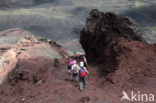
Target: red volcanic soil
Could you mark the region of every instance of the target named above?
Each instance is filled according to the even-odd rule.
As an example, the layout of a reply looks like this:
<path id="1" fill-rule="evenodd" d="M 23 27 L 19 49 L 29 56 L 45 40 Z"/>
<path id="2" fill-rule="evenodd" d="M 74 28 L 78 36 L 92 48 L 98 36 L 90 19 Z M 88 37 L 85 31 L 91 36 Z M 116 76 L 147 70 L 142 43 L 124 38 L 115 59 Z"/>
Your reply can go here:
<path id="1" fill-rule="evenodd" d="M 34 38 L 26 38 L 25 40 L 21 39 L 18 43 L 18 44 L 13 46 L 11 49 L 4 53 L 7 55 L 11 52 L 17 55 L 6 59 L 10 62 L 7 62 L 8 66 L 6 66 L 5 71 L 1 72 L 1 78 L 6 76 L 7 74 L 7 78 L 3 80 L 3 82 L 0 86 L 1 87 L 0 91 L 1 97 L 0 95 L 0 100 L 4 103 L 79 103 L 84 102 L 103 103 L 103 101 L 106 101 L 104 97 L 106 96 L 104 92 L 102 87 L 99 86 L 101 82 L 94 67 L 89 67 L 90 71 L 90 75 L 87 79 L 87 84 L 88 82 L 87 88 L 82 92 L 79 91 L 78 84 L 77 82 L 72 82 L 71 74 L 68 72 L 66 64 L 66 58 L 68 55 L 67 51 L 62 47 L 51 41 L 48 44 L 46 43 L 39 40 L 39 41 Z M 40 50 L 42 49 L 47 50 L 47 45 L 50 45 L 51 48 L 58 53 L 59 57 L 55 58 L 48 58 L 42 55 L 38 55 L 36 51 L 34 50 Z M 42 45 L 47 44 L 46 47 Z M 12 64 L 16 65 L 14 66 L 10 65 Z M 9 72 L 8 76 L 7 72 Z M 49 51 L 45 52 L 48 53 Z"/>
<path id="2" fill-rule="evenodd" d="M 9 73 L 8 78 L 1 86 L 0 93 L 1 94 L 0 98 L 3 103 L 120 103 L 122 95 L 122 90 L 129 92 L 132 90 L 135 91 L 140 91 L 143 93 L 155 93 L 156 89 L 155 87 L 156 85 L 154 81 L 156 80 L 155 74 L 155 70 L 151 71 L 152 65 L 154 66 L 153 59 L 156 57 L 149 56 L 152 58 L 146 58 L 150 55 L 154 55 L 154 51 L 156 50 L 152 48 L 156 46 L 154 45 L 149 46 L 146 42 L 142 47 L 139 42 L 135 41 L 128 41 L 121 38 L 119 44 L 122 43 L 121 46 L 127 46 L 131 48 L 131 52 L 127 51 L 119 57 L 117 58 L 120 62 L 118 69 L 114 74 L 112 73 L 104 76 L 105 70 L 103 69 L 108 69 L 113 66 L 111 65 L 110 61 L 106 61 L 100 65 L 95 64 L 93 63 L 88 66 L 90 74 L 87 78 L 87 87 L 84 91 L 80 92 L 78 88 L 78 82 L 72 82 L 71 74 L 68 71 L 65 64 L 66 58 L 62 57 L 59 59 L 53 59 L 41 57 L 31 54 L 31 56 L 27 54 L 27 49 L 23 52 L 17 56 L 18 60 L 16 65 L 12 72 Z M 147 47 L 149 52 L 145 52 L 141 50 L 146 50 Z M 138 71 L 134 72 L 136 70 L 135 66 L 138 66 Z M 125 83 L 124 78 L 128 79 Z M 150 68 L 146 71 L 142 71 L 147 69 L 145 68 Z M 41 44 L 36 44 L 35 47 Z M 57 51 L 58 49 L 57 45 L 56 47 Z M 142 70 L 141 67 L 145 67 Z M 59 50 L 62 52 L 67 52 Z"/>
<path id="3" fill-rule="evenodd" d="M 46 47 L 43 48 L 42 45 L 45 43 L 41 41 L 35 43 L 33 39 L 31 39 L 33 40 L 25 43 L 21 42 L 16 45 L 13 48 L 15 49 L 11 49 L 7 52 L 11 51 L 18 55 L 17 56 L 13 58 L 17 60 L 18 61 L 14 61 L 16 65 L 8 75 L 6 80 L 1 85 L 0 94 L 1 94 L 0 98 L 3 103 L 77 103 L 86 102 L 103 103 L 103 101 L 107 101 L 104 98 L 105 94 L 102 87 L 99 86 L 101 82 L 94 67 L 89 67 L 90 71 L 90 75 L 87 79 L 87 84 L 88 82 L 87 88 L 82 92 L 79 91 L 77 82 L 72 82 L 71 74 L 68 72 L 66 64 L 66 58 L 68 55 L 67 51 L 60 46 L 54 43 L 55 42 L 50 42 L 49 44 L 52 48 L 52 49 L 56 50 L 60 57 L 60 58 L 53 59 L 55 58 L 45 58 L 44 56 L 40 56 L 36 55 L 36 53 L 30 50 L 36 48 L 36 49 L 40 48 L 45 49 Z M 9 63 L 11 63 L 12 59 L 9 59 Z M 26 40 L 22 40 L 20 41 L 24 41 Z M 9 69 L 9 67 L 6 68 Z"/>

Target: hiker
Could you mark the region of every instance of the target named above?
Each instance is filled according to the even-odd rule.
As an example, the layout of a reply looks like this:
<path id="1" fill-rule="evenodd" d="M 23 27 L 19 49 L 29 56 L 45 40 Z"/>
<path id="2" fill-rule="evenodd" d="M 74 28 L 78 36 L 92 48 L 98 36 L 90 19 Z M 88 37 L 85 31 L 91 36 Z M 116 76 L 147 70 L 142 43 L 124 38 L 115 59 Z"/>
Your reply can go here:
<path id="1" fill-rule="evenodd" d="M 84 62 L 84 65 L 87 69 L 88 71 L 87 64 L 87 60 L 85 54 L 84 54 L 81 60 L 81 62 Z"/>
<path id="2" fill-rule="evenodd" d="M 72 58 L 70 62 L 69 60 L 68 69 L 70 73 L 71 69 L 72 65 L 76 64 L 76 60 L 73 59 Z"/>
<path id="3" fill-rule="evenodd" d="M 79 69 L 80 68 L 78 64 L 77 63 L 73 65 L 72 66 L 71 70 L 72 68 L 72 79 L 74 82 L 74 80 L 78 81 L 78 77 Z"/>
<path id="4" fill-rule="evenodd" d="M 71 66 L 69 65 L 72 60 L 73 59 L 69 57 L 67 63 L 67 67 L 70 73 Z"/>
<path id="5" fill-rule="evenodd" d="M 84 62 L 81 61 L 80 64 L 79 75 L 79 79 L 80 91 L 84 90 L 82 89 L 86 87 L 86 73 L 89 74 L 89 73 L 84 65 Z"/>
<path id="6" fill-rule="evenodd" d="M 75 51 L 73 55 L 74 59 L 78 60 L 76 59 L 79 59 L 77 57 L 77 53 Z"/>

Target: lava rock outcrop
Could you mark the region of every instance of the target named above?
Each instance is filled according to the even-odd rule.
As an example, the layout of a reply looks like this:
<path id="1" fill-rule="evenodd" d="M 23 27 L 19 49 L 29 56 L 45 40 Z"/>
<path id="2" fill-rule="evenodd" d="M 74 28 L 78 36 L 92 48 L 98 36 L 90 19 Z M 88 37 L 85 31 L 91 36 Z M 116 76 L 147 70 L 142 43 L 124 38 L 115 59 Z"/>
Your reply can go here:
<path id="1" fill-rule="evenodd" d="M 155 55 L 156 49 L 156 45 L 154 44 L 150 44 L 146 43 L 138 29 L 134 22 L 133 22 L 129 19 L 125 17 L 120 16 L 113 13 L 107 12 L 109 13 L 104 13 L 97 10 L 93 10 L 90 12 L 90 16 L 87 20 L 86 26 L 84 28 L 81 33 L 80 39 L 80 43 L 81 43 L 84 50 L 85 50 L 88 61 L 93 62 L 100 67 L 97 69 L 99 70 L 99 74 L 106 77 L 108 81 L 112 82 L 110 83 L 115 83 L 119 86 L 128 88 L 134 86 L 134 87 L 140 85 L 137 83 L 145 84 L 149 77 L 155 78 L 156 72 L 155 68 L 156 54 Z"/>
<path id="2" fill-rule="evenodd" d="M 87 57 L 89 60 L 102 59 L 103 59 L 104 55 L 108 57 L 113 55 L 111 50 L 112 45 L 118 42 L 118 38 L 123 37 L 132 40 L 144 41 L 144 39 L 142 38 L 137 25 L 131 20 L 126 17 L 120 16 L 110 12 L 106 13 L 101 12 L 97 10 L 92 10 L 90 13 L 90 15 L 88 19 L 87 17 L 87 21 L 85 26 L 83 30 L 81 31 L 80 42 L 87 55 Z"/>

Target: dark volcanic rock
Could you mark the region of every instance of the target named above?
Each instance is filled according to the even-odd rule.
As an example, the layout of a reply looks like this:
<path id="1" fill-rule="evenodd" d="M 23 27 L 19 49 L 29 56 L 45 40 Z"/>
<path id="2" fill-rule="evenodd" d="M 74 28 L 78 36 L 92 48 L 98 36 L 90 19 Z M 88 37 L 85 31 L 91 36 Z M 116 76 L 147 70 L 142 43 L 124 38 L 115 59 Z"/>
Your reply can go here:
<path id="1" fill-rule="evenodd" d="M 93 60 L 95 58 L 99 59 L 103 59 L 104 56 L 108 56 L 107 57 L 111 55 L 110 52 L 111 54 L 110 48 L 111 50 L 111 45 L 117 42 L 118 40 L 118 38 L 123 37 L 132 40 L 144 41 L 144 39 L 142 38 L 137 26 L 129 19 L 125 17 L 121 16 L 115 14 L 110 12 L 106 13 L 101 12 L 97 10 L 92 10 L 90 13 L 90 15 L 88 19 L 87 17 L 87 21 L 84 29 L 81 31 L 80 42 L 87 55 L 87 57 L 89 60 Z"/>
<path id="2" fill-rule="evenodd" d="M 156 70 L 154 69 L 156 65 L 155 60 L 156 62 L 156 45 L 154 44 L 149 44 L 145 42 L 138 30 L 138 27 L 129 19 L 125 17 L 120 16 L 113 13 L 103 13 L 96 10 L 92 10 L 90 13 L 90 17 L 87 19 L 87 23 L 85 27 L 82 31 L 81 33 L 80 42 L 82 46 L 86 53 L 87 59 L 92 63 L 93 63 L 98 66 L 97 68 L 99 72 L 100 76 L 102 76 L 106 77 L 106 79 L 112 83 L 115 83 L 118 87 L 127 88 L 134 86 L 134 88 L 136 88 L 135 86 L 143 85 L 147 85 L 146 81 L 150 78 L 156 78 L 155 76 L 156 74 Z M 154 85 L 156 84 L 152 83 L 150 84 Z"/>

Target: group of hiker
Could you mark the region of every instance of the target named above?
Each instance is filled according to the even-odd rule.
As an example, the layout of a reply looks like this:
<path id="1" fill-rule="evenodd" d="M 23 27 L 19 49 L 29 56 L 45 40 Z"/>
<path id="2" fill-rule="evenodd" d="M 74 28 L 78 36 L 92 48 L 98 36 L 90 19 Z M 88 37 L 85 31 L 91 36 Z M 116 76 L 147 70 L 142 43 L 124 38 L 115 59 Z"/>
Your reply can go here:
<path id="1" fill-rule="evenodd" d="M 74 53 L 73 57 L 69 57 L 67 63 L 68 69 L 71 74 L 72 72 L 72 80 L 74 81 L 78 81 L 79 83 L 80 88 L 79 86 L 80 90 L 81 91 L 82 91 L 84 87 L 85 89 L 86 85 L 86 74 L 89 74 L 87 66 L 87 62 L 86 57 L 84 54 L 79 63 L 77 62 L 79 61 L 78 57 L 76 53 Z"/>

